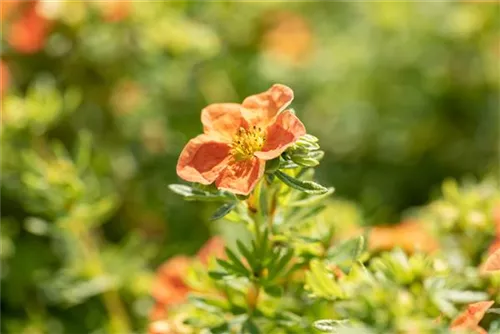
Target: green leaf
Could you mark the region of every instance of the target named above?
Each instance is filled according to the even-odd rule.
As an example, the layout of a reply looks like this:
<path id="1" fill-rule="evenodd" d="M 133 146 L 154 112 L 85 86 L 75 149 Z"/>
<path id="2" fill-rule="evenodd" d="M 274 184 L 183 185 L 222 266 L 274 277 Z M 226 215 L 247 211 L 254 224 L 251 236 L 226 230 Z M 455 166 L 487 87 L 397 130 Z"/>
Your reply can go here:
<path id="1" fill-rule="evenodd" d="M 239 268 L 242 271 L 248 274 L 250 274 L 250 272 L 234 253 L 228 248 L 225 249 L 225 250 L 229 260 L 231 260 L 233 264 Z"/>
<path id="2" fill-rule="evenodd" d="M 454 303 L 458 303 L 467 304 L 486 300 L 488 298 L 488 294 L 485 292 L 471 291 L 451 290 L 445 289 L 447 290 L 439 291 L 439 295 L 443 298 Z"/>
<path id="3" fill-rule="evenodd" d="M 291 153 L 291 157 L 292 161 L 293 161 L 299 165 L 308 167 L 312 167 L 316 166 L 321 162 L 319 162 L 324 156 L 324 151 L 314 151 L 304 152 L 299 151 Z"/>
<path id="4" fill-rule="evenodd" d="M 214 213 L 210 218 L 211 221 L 220 219 L 227 215 L 228 214 L 235 208 L 238 203 L 239 202 L 228 202 L 230 203 L 225 203 L 217 209 Z"/>
<path id="5" fill-rule="evenodd" d="M 306 272 L 306 282 L 308 289 L 312 292 L 314 296 L 325 299 L 332 300 L 343 298 L 344 294 L 342 290 L 339 285 L 335 282 L 332 274 L 325 268 L 324 264 L 319 261 L 315 259 L 310 262 L 310 271 Z"/>
<path id="6" fill-rule="evenodd" d="M 227 334 L 231 332 L 230 329 L 229 325 L 225 322 L 221 324 L 216 326 L 217 327 L 211 327 L 209 333 L 212 334 Z"/>
<path id="7" fill-rule="evenodd" d="M 301 166 L 308 167 L 313 167 L 318 166 L 320 162 L 318 160 L 311 158 L 307 156 L 293 155 L 292 158 L 292 160 L 296 163 Z"/>
<path id="8" fill-rule="evenodd" d="M 247 334 L 260 334 L 261 332 L 259 328 L 257 326 L 252 320 L 251 318 L 250 318 L 246 320 L 242 327 L 242 333 Z"/>
<path id="9" fill-rule="evenodd" d="M 339 329 L 346 328 L 348 327 L 349 321 L 348 319 L 340 320 L 325 319 L 323 320 L 319 320 L 314 322 L 313 325 L 317 330 L 328 333 L 337 333 Z"/>
<path id="10" fill-rule="evenodd" d="M 240 252 L 246 259 L 252 268 L 252 269 L 256 267 L 255 264 L 256 264 L 255 261 L 256 260 L 248 248 L 239 240 L 236 241 L 237 247 Z"/>
<path id="11" fill-rule="evenodd" d="M 341 265 L 347 262 L 350 263 L 357 261 L 364 251 L 365 245 L 365 240 L 363 236 L 359 236 L 345 241 L 336 246 L 330 248 L 327 253 L 326 258 L 331 262 L 337 265 Z"/>
<path id="12" fill-rule="evenodd" d="M 267 173 L 273 173 L 277 170 L 279 169 L 280 165 L 280 157 L 273 159 L 266 162 L 265 171 Z"/>
<path id="13" fill-rule="evenodd" d="M 268 286 L 264 287 L 264 291 L 269 295 L 273 297 L 279 298 L 280 297 L 283 295 L 283 289 L 281 286 L 277 286 L 276 285 L 272 286 Z"/>
<path id="14" fill-rule="evenodd" d="M 334 192 L 334 188 L 330 187 L 326 193 L 318 195 L 309 196 L 303 199 L 295 201 L 289 204 L 288 205 L 288 206 L 295 207 L 302 207 L 314 205 L 323 199 L 329 196 Z"/>
<path id="15" fill-rule="evenodd" d="M 271 281 L 275 279 L 283 270 L 290 261 L 292 258 L 294 254 L 293 250 L 291 250 L 287 249 L 284 255 L 280 257 L 278 262 L 273 266 L 270 269 L 269 275 L 268 276 L 268 280 Z"/>
<path id="16" fill-rule="evenodd" d="M 302 137 L 294 144 L 297 146 L 306 150 L 310 151 L 314 150 L 318 150 L 320 148 L 319 144 L 316 143 L 318 142 L 312 142 L 307 140 Z"/>
<path id="17" fill-rule="evenodd" d="M 216 259 L 217 263 L 225 269 L 230 273 L 234 274 L 234 275 L 247 277 L 249 273 L 248 274 L 248 270 L 242 268 L 234 264 L 224 260 L 220 259 Z"/>
<path id="18" fill-rule="evenodd" d="M 294 169 L 299 167 L 298 165 L 291 161 L 287 160 L 285 161 L 281 161 L 280 164 L 279 169 Z"/>
<path id="19" fill-rule="evenodd" d="M 305 181 L 297 179 L 279 170 L 275 174 L 281 181 L 290 187 L 309 194 L 323 194 L 329 192 L 328 188 L 326 188 L 314 182 L 310 181 Z"/>
<path id="20" fill-rule="evenodd" d="M 318 205 L 320 206 L 313 207 L 309 209 L 307 208 L 303 208 L 305 209 L 300 208 L 301 210 L 292 214 L 288 214 L 286 222 L 288 224 L 294 224 L 298 223 L 299 224 L 305 222 L 309 219 L 316 216 L 317 215 L 327 207 L 324 205 Z"/>
<path id="21" fill-rule="evenodd" d="M 304 140 L 312 143 L 316 143 L 320 140 L 318 138 L 312 135 L 308 134 L 304 135 L 299 139 Z"/>
<path id="22" fill-rule="evenodd" d="M 193 295 L 189 296 L 189 300 L 197 307 L 209 312 L 221 312 L 222 310 L 226 310 L 230 307 L 229 306 L 226 301 L 220 298 L 216 298 L 204 296 L 200 296 Z"/>
<path id="23" fill-rule="evenodd" d="M 269 212 L 268 203 L 268 190 L 267 186 L 263 183 L 261 183 L 259 191 L 259 212 L 263 218 L 268 217 L 268 210 Z"/>
<path id="24" fill-rule="evenodd" d="M 187 185 L 179 184 L 169 184 L 169 189 L 175 193 L 182 196 L 187 200 L 213 201 L 226 201 L 231 199 L 227 193 L 217 192 L 215 193 L 194 188 Z"/>
<path id="25" fill-rule="evenodd" d="M 219 280 L 224 278 L 229 275 L 227 272 L 219 271 L 209 271 L 208 274 L 212 279 Z"/>
<path id="26" fill-rule="evenodd" d="M 256 255 L 258 259 L 265 259 L 267 255 L 268 247 L 269 243 L 268 240 L 269 232 L 267 228 L 266 227 L 260 241 L 260 247 L 256 249 Z"/>

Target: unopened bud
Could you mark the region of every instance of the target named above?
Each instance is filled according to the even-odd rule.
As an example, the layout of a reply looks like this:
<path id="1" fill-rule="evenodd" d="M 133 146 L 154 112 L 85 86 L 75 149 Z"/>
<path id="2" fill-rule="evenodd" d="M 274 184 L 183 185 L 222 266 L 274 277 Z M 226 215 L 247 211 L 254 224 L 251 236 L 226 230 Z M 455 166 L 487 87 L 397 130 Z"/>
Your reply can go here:
<path id="1" fill-rule="evenodd" d="M 256 307 L 259 295 L 260 289 L 259 287 L 254 284 L 251 284 L 248 290 L 246 298 L 247 304 L 249 307 L 249 308 L 253 310 Z"/>

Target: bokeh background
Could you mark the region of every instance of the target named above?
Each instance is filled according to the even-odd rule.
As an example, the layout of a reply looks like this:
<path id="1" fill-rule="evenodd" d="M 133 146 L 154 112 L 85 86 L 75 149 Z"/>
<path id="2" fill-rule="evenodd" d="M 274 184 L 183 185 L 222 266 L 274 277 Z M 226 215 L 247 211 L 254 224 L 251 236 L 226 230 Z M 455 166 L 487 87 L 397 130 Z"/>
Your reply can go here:
<path id="1" fill-rule="evenodd" d="M 431 200 L 445 178 L 482 178 L 496 173 L 498 162 L 500 39 L 500 6 L 496 3 L 474 1 L 452 2 L 179 2 L 61 1 L 1 1 L 2 40 L 1 67 L 2 124 L 1 253 L 2 264 L 1 329 L 3 333 L 109 333 L 110 322 L 123 322 L 137 330 L 144 328 L 152 302 L 149 296 L 153 270 L 170 256 L 180 253 L 193 254 L 211 234 L 224 233 L 224 225 L 207 222 L 214 206 L 183 201 L 168 191 L 167 184 L 179 181 L 174 171 L 178 155 L 187 140 L 201 132 L 200 110 L 213 102 L 238 102 L 279 82 L 295 89 L 293 107 L 311 134 L 318 136 L 326 157 L 318 169 L 319 182 L 336 187 L 335 198 L 354 202 L 365 225 L 397 223 L 408 209 Z"/>

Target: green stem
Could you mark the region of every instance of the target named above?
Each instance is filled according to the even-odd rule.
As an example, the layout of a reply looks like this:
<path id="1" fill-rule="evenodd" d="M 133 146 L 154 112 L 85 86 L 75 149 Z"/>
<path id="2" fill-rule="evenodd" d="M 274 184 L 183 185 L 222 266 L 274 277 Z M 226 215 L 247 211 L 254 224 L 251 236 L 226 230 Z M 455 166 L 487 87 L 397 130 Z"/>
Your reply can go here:
<path id="1" fill-rule="evenodd" d="M 69 230 L 73 235 L 82 252 L 85 261 L 90 269 L 90 277 L 96 277 L 106 274 L 97 249 L 97 244 L 90 232 L 86 228 L 83 222 L 76 219 L 69 224 Z M 114 333 L 131 333 L 130 324 L 126 310 L 117 291 L 114 289 L 104 292 L 102 295 L 103 302 L 108 312 L 111 330 Z"/>

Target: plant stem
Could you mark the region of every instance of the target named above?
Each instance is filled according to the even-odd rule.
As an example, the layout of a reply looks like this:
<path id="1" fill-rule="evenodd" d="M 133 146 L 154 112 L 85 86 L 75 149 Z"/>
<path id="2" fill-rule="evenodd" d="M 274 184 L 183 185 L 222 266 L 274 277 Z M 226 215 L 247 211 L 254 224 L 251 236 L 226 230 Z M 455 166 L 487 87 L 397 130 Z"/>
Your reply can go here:
<path id="1" fill-rule="evenodd" d="M 73 235 L 84 256 L 86 262 L 91 270 L 90 275 L 92 277 L 96 277 L 105 275 L 105 271 L 97 249 L 97 244 L 92 235 L 85 227 L 85 223 L 77 219 L 69 221 L 69 230 Z M 129 320 L 127 313 L 119 295 L 115 289 L 105 291 L 102 295 L 103 302 L 109 314 L 111 331 L 113 333 L 127 334 L 131 332 Z"/>

